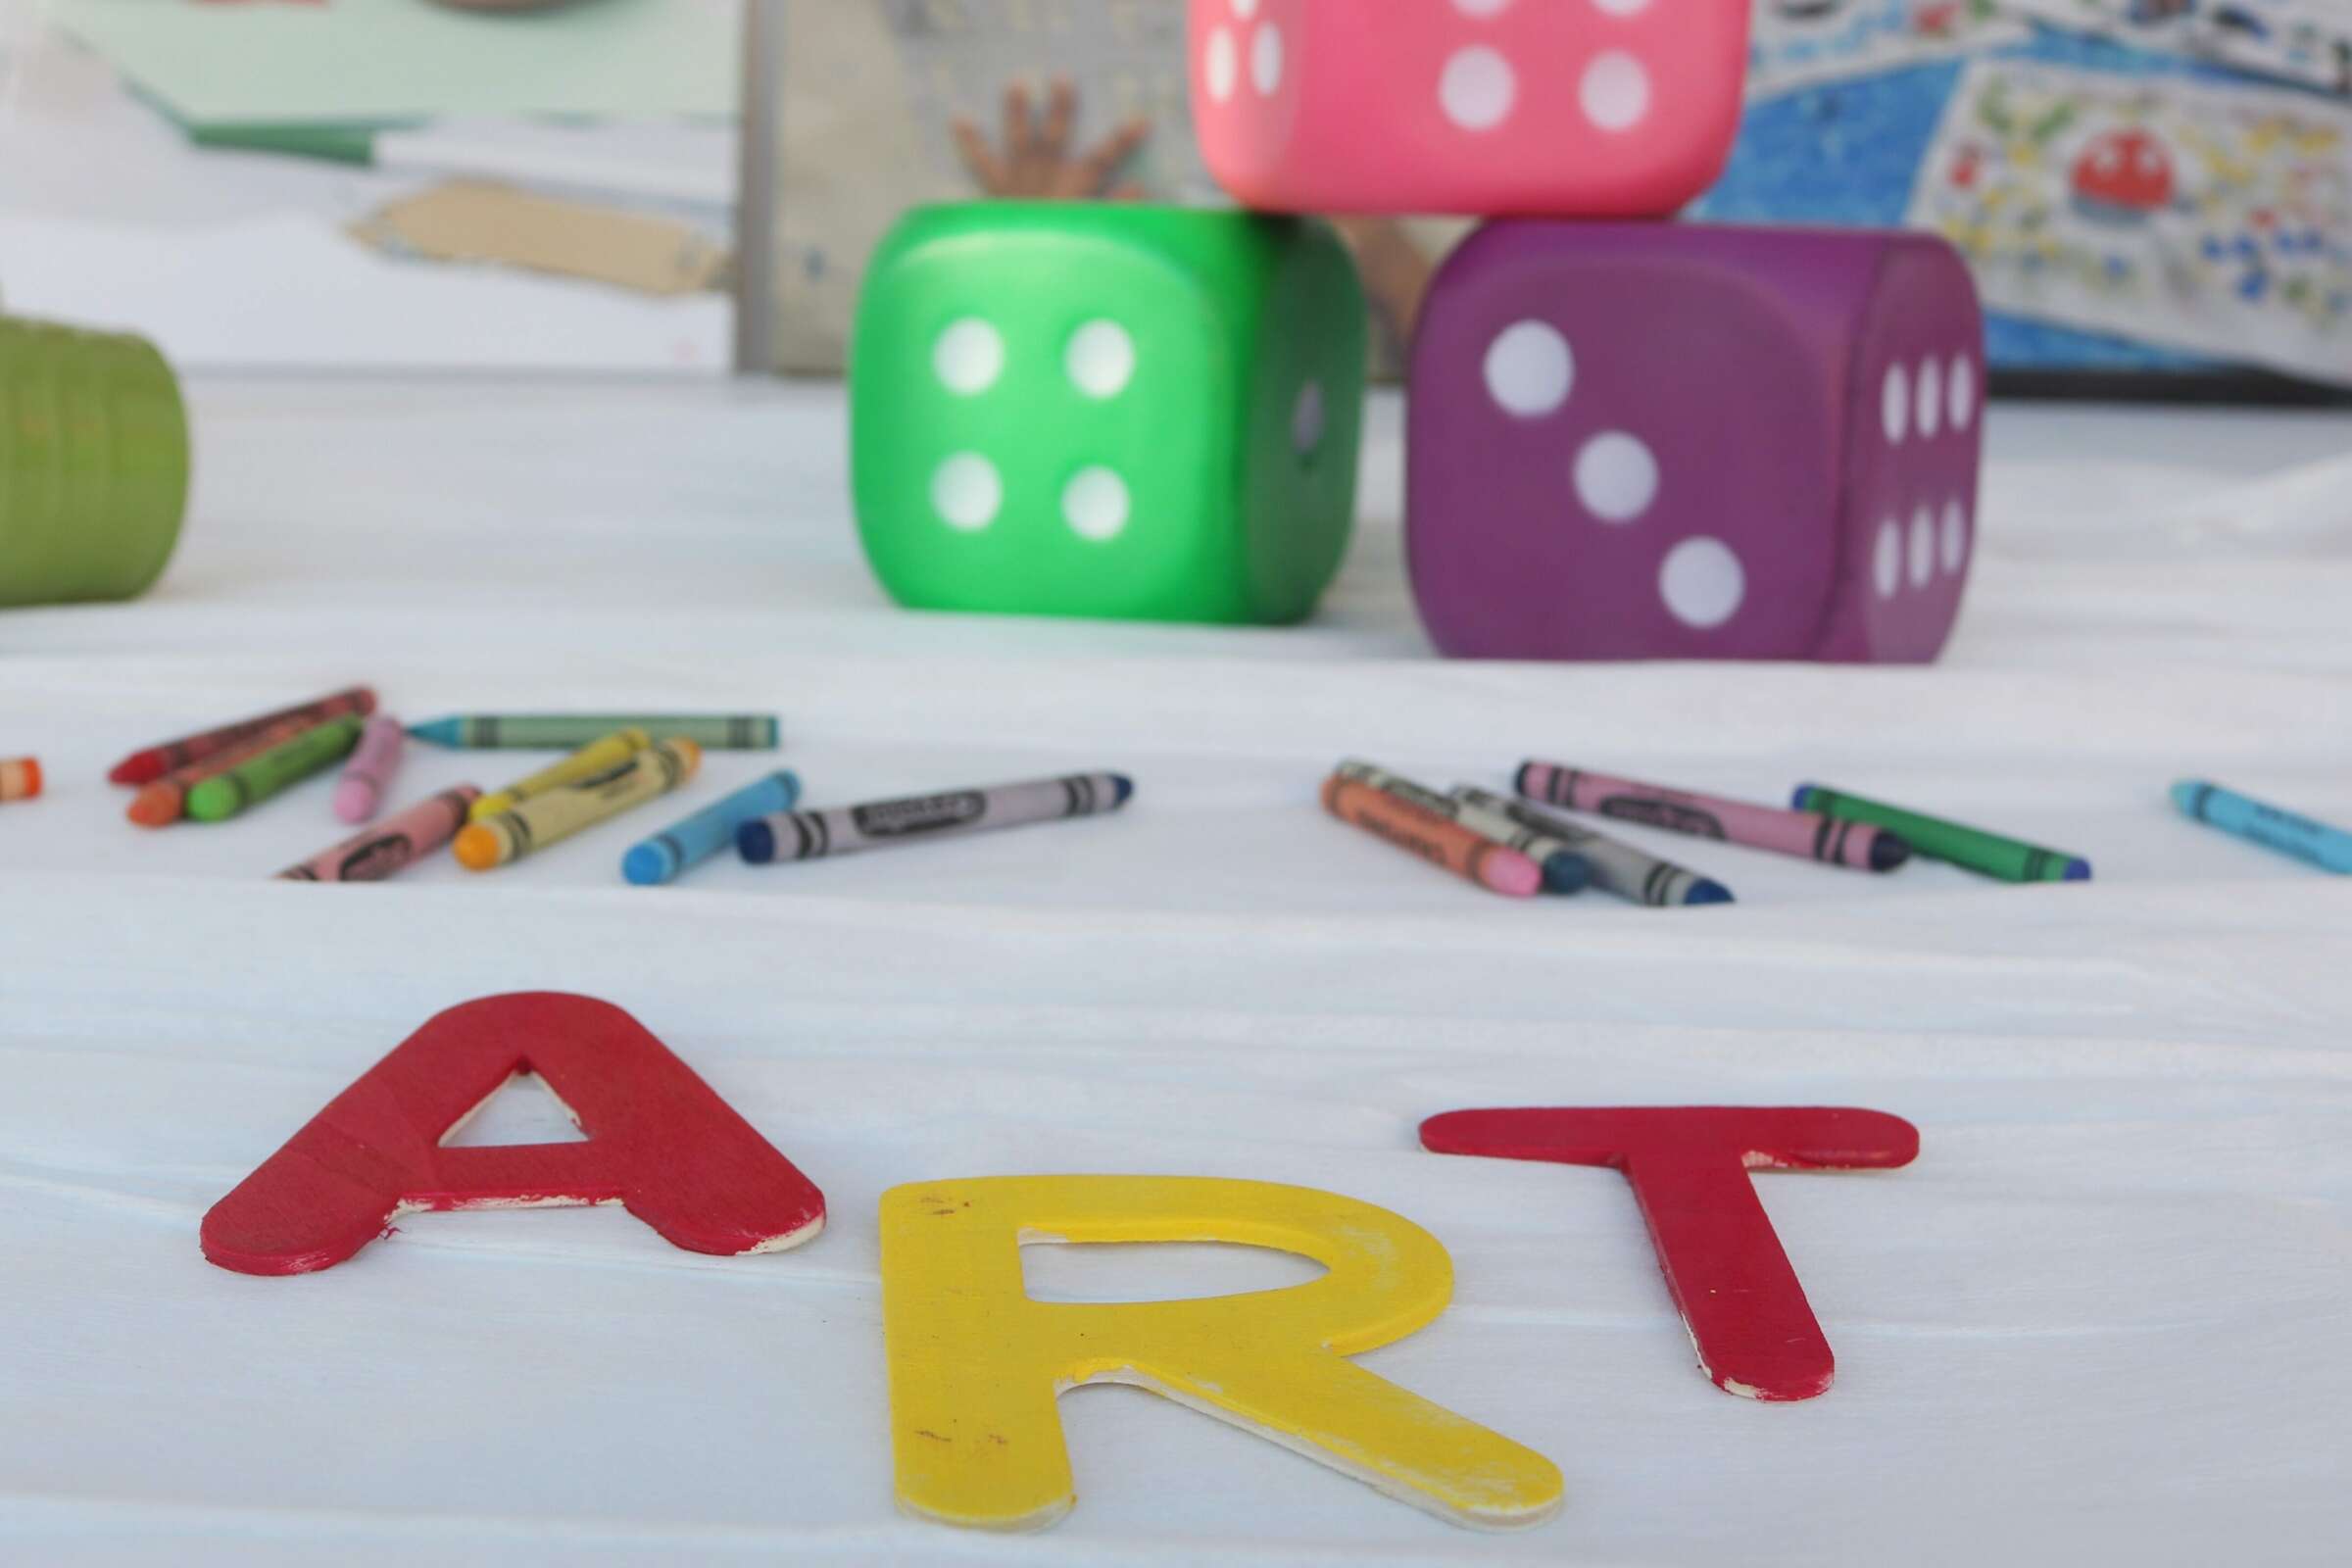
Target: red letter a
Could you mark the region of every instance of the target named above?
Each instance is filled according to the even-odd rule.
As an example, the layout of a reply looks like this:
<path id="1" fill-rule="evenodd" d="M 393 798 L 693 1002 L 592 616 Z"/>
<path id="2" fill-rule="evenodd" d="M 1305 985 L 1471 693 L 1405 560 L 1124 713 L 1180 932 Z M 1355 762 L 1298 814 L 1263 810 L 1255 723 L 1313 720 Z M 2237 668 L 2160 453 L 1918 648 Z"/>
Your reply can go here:
<path id="1" fill-rule="evenodd" d="M 1680 1108 L 1464 1110 L 1432 1117 L 1421 1126 L 1422 1145 L 1432 1152 L 1616 1168 L 1630 1179 L 1651 1233 L 1665 1277 L 1698 1352 L 1702 1372 L 1728 1393 L 1765 1400 L 1800 1400 L 1826 1393 L 1834 1376 L 1834 1356 L 1748 1177 L 1750 1169 L 1884 1168 L 1906 1165 L 1918 1154 L 1918 1130 L 1898 1117 L 1863 1109 L 1684 1107 Z"/>
<path id="2" fill-rule="evenodd" d="M 651 1033 L 620 1008 L 585 997 L 526 993 L 472 1002 L 436 1016 L 340 1095 L 205 1216 L 199 1237 L 206 1258 L 224 1268 L 265 1276 L 321 1270 L 350 1257 L 405 1211 L 619 1203 L 680 1249 L 724 1255 L 782 1250 L 808 1240 L 821 1230 L 825 1205 L 818 1190 Z M 531 1146 L 443 1148 L 441 1140 L 514 1076 L 537 1072 L 587 1135 L 588 1142 Z"/>

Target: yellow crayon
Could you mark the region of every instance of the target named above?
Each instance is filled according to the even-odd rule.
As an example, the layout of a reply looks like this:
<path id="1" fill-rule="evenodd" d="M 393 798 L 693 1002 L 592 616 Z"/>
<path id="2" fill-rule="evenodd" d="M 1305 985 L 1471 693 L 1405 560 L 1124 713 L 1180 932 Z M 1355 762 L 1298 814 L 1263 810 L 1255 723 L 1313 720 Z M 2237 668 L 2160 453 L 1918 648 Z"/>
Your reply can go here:
<path id="1" fill-rule="evenodd" d="M 585 779 L 600 776 L 654 744 L 643 729 L 628 728 L 614 732 L 571 754 L 562 761 L 529 776 L 495 793 L 481 797 L 471 808 L 470 821 L 483 822 L 529 800 Z"/>
<path id="2" fill-rule="evenodd" d="M 703 754 L 696 744 L 680 737 L 631 754 L 598 776 L 577 780 L 528 800 L 486 821 L 475 822 L 458 835 L 453 847 L 456 858 L 470 871 L 486 871 L 524 858 L 629 809 L 664 796 L 695 777 Z"/>

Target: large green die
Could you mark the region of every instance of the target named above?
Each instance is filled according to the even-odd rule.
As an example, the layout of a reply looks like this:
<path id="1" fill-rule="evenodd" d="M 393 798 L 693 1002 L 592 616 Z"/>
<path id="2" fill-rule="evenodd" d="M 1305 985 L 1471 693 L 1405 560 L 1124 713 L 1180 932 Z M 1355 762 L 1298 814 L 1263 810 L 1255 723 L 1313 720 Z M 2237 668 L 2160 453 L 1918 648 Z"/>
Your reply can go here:
<path id="1" fill-rule="evenodd" d="M 1365 318 L 1362 290 L 1349 255 L 1322 221 L 1131 205 L 989 203 L 917 209 L 880 246 L 862 287 L 851 362 L 853 479 L 861 539 L 880 581 L 902 605 L 935 610 L 1210 622 L 1288 623 L 1308 615 L 1337 569 L 1351 528 L 1363 397 Z"/>

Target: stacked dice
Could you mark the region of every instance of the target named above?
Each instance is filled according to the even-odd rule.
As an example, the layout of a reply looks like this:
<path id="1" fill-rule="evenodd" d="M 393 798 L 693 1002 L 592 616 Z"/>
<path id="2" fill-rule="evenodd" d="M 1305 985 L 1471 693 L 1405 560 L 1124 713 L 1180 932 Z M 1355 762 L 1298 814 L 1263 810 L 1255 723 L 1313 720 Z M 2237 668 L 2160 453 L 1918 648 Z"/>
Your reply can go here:
<path id="1" fill-rule="evenodd" d="M 1912 234 L 1710 228 L 1665 223 L 1719 173 L 1739 128 L 1751 0 L 1189 0 L 1193 114 L 1209 170 L 1250 213 L 1004 205 L 923 210 L 904 221 L 868 273 L 852 362 L 854 469 L 861 534 L 883 583 L 905 604 L 929 608 L 1273 623 L 1306 615 L 1334 574 L 1350 527 L 1362 391 L 1363 299 L 1353 269 L 1328 226 L 1306 213 L 1454 214 L 1493 219 L 1444 268 L 1423 306 L 1411 365 L 1407 535 L 1413 590 L 1434 641 L 1450 656 L 1545 660 L 1651 658 L 1930 662 L 1949 637 L 1971 563 L 1981 439 L 1983 321 L 1965 266 L 1941 241 Z"/>

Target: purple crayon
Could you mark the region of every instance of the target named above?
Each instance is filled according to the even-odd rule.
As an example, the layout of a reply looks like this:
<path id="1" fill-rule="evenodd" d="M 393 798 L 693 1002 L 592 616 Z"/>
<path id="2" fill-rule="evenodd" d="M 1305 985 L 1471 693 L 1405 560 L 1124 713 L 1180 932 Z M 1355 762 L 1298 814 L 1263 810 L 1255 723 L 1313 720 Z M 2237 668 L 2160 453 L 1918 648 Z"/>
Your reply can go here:
<path id="1" fill-rule="evenodd" d="M 276 879 L 315 882 L 366 882 L 385 880 L 424 856 L 450 843 L 467 822 L 472 804 L 482 792 L 465 784 L 435 796 L 278 875 Z"/>
<path id="2" fill-rule="evenodd" d="M 376 814 L 385 792 L 401 760 L 407 736 L 405 728 L 397 718 L 381 714 L 369 720 L 345 766 L 333 796 L 332 806 L 336 815 L 345 822 L 356 824 L 368 821 Z"/>
<path id="3" fill-rule="evenodd" d="M 1972 564 L 1983 430 L 1984 322 L 1968 268 L 1950 244 L 1928 234 L 1516 220 L 1486 227 L 1454 253 L 1430 290 L 1413 350 L 1408 444 L 1408 556 L 1414 595 L 1433 641 L 1450 657 L 1524 660 L 1797 660 L 1851 662 L 1932 662 L 1956 621 Z"/>
<path id="4" fill-rule="evenodd" d="M 1764 807 L 1688 793 L 1544 762 L 1524 762 L 1515 779 L 1518 793 L 1526 799 L 1610 818 L 1859 869 L 1888 872 L 1912 858 L 1912 846 L 1893 832 L 1814 812 Z"/>

